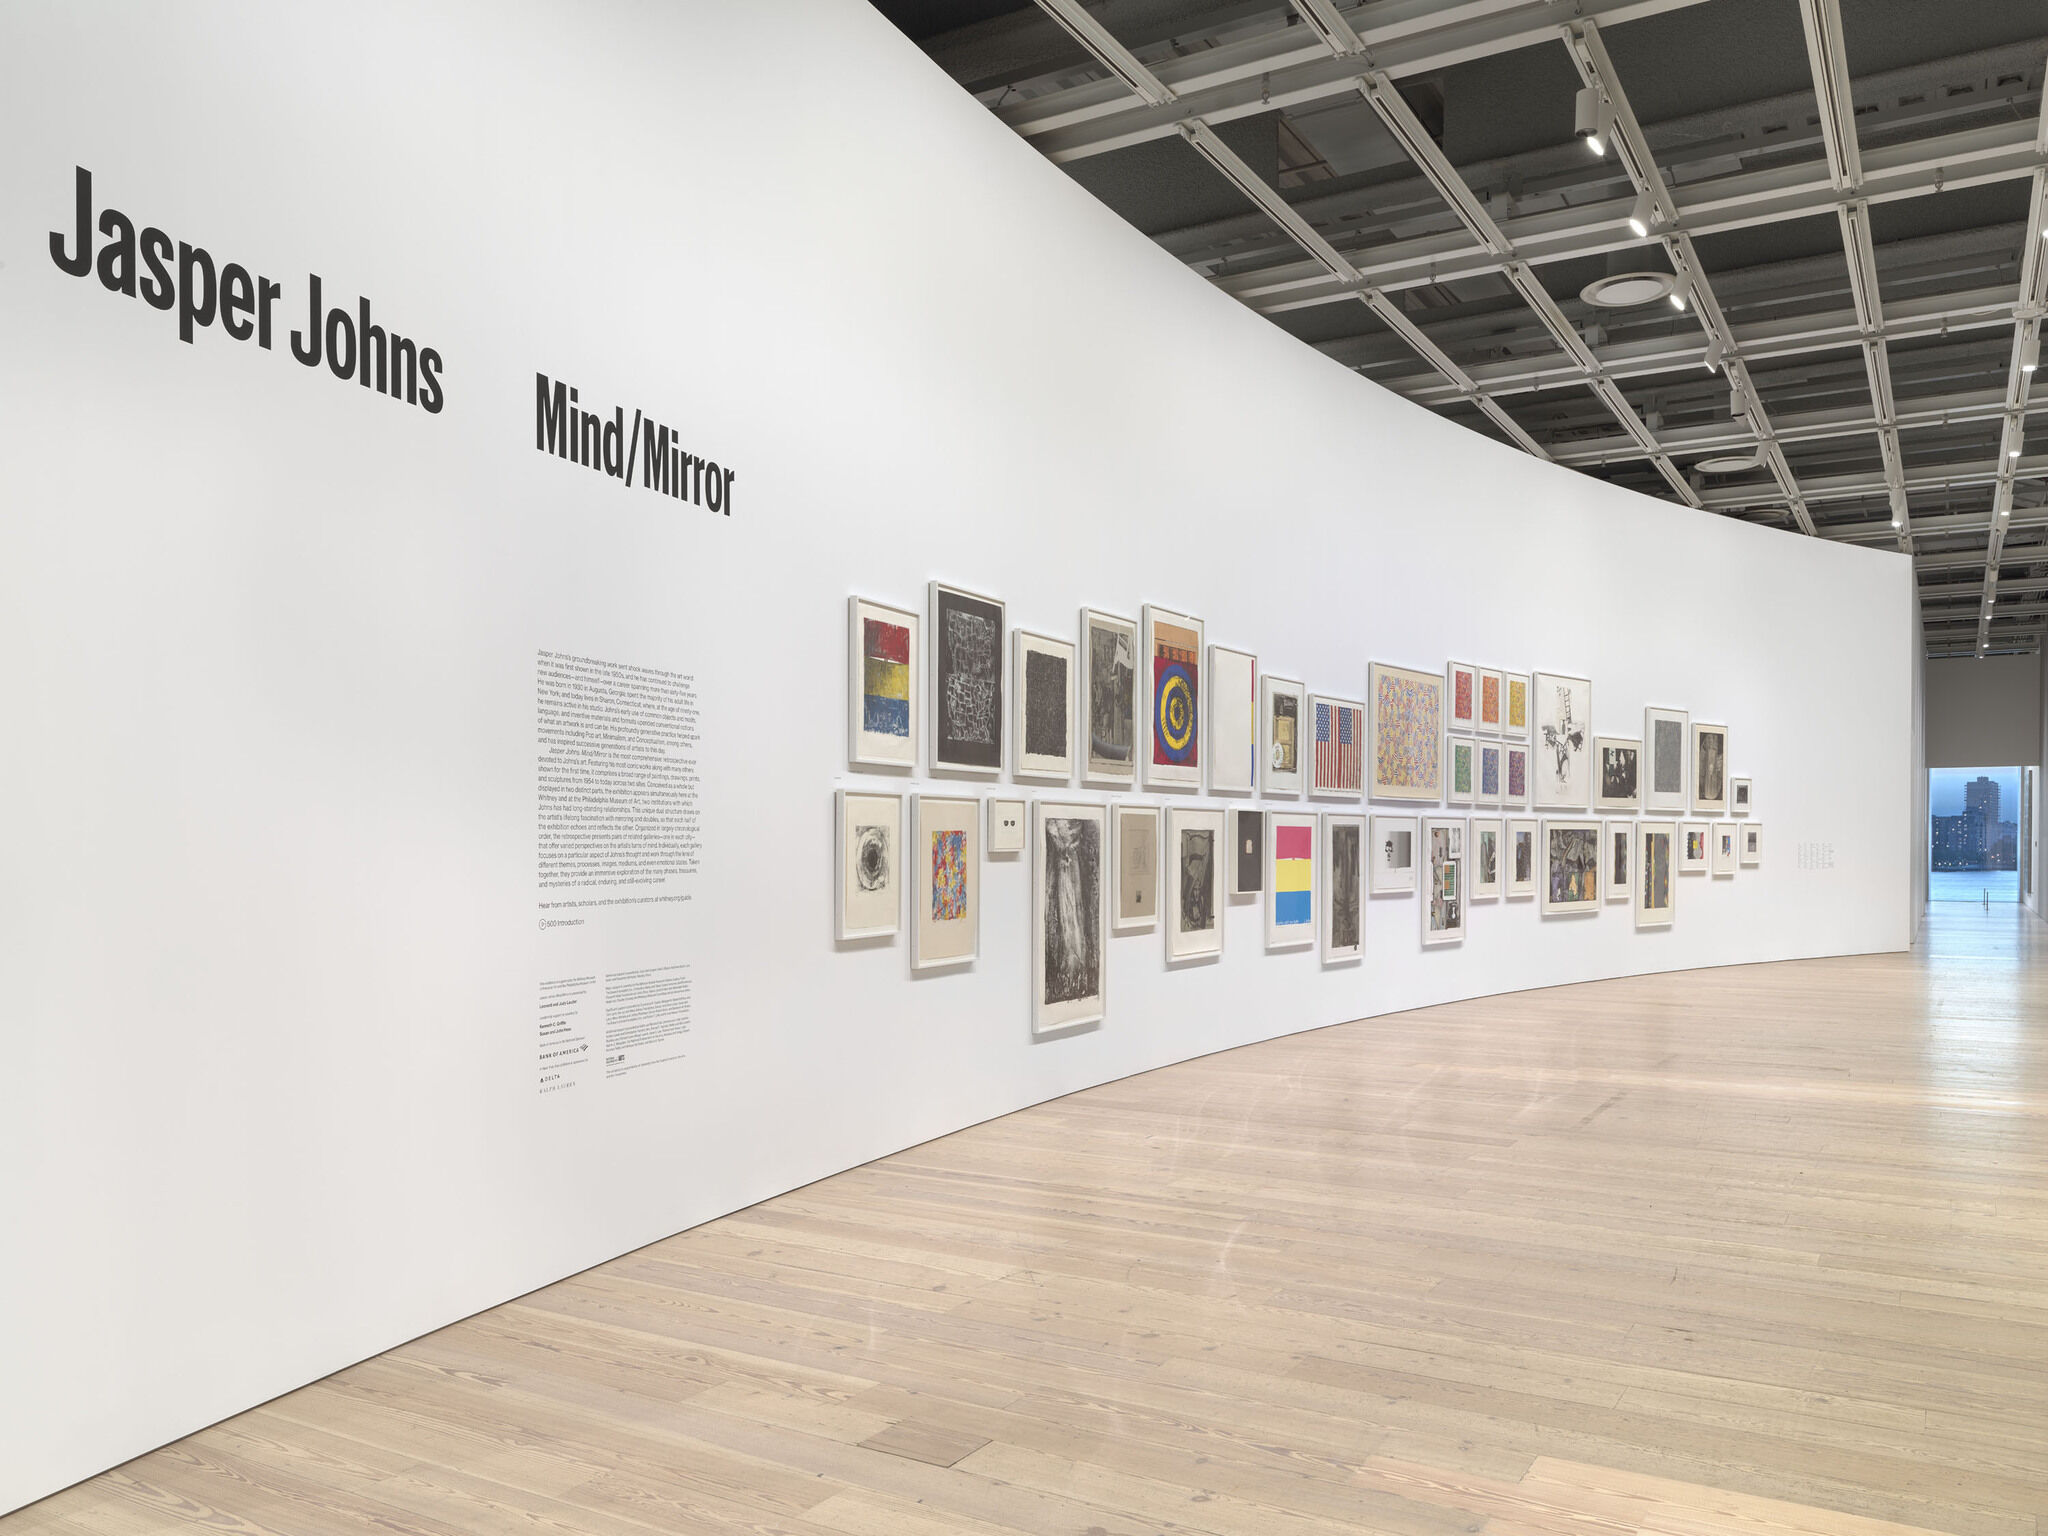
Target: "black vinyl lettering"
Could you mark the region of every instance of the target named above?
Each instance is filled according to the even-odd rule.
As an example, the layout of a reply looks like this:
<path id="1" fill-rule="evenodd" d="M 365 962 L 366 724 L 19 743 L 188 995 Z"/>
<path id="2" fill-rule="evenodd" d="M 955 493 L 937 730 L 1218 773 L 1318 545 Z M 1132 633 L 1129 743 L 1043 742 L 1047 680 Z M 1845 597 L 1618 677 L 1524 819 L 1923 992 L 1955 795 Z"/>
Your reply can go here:
<path id="1" fill-rule="evenodd" d="M 252 313 L 254 306 L 254 290 L 250 274 L 240 264 L 228 263 L 221 270 L 219 314 L 223 330 L 234 340 L 247 341 L 253 333 L 253 324 L 248 318 L 237 318 Z"/>
<path id="2" fill-rule="evenodd" d="M 216 278 L 212 258 L 205 249 L 180 242 L 178 247 L 179 263 L 179 334 L 182 341 L 192 344 L 195 327 L 211 326 L 216 305 Z"/>
<path id="3" fill-rule="evenodd" d="M 107 290 L 133 297 L 137 295 L 137 259 L 135 230 L 131 221 L 118 210 L 109 208 L 100 215 L 99 230 L 109 239 L 100 249 L 97 265 L 100 281 Z"/>
<path id="4" fill-rule="evenodd" d="M 162 311 L 170 311 L 175 301 L 175 294 L 167 264 L 172 252 L 172 241 L 162 230 L 149 226 L 143 230 L 140 239 L 140 248 L 146 272 L 141 281 L 142 296 L 152 307 Z"/>
<path id="5" fill-rule="evenodd" d="M 49 237 L 49 250 L 54 263 L 69 276 L 84 277 L 92 269 L 91 235 L 92 175 L 85 167 L 75 167 L 75 254 L 67 254 L 65 250 L 65 235 L 63 231 L 51 231 Z"/>
<path id="6" fill-rule="evenodd" d="M 322 317 L 321 294 L 321 279 L 317 273 L 311 273 L 308 278 L 309 300 L 309 318 L 304 332 L 293 330 L 290 341 L 292 353 L 296 360 L 308 367 L 317 367 L 322 359 L 321 323 Z"/>

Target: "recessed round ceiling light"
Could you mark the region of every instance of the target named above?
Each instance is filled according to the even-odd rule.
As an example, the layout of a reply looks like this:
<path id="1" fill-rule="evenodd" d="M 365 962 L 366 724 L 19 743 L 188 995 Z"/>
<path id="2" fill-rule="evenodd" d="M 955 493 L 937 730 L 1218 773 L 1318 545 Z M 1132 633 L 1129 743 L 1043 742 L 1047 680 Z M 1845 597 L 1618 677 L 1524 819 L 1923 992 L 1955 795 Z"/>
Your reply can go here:
<path id="1" fill-rule="evenodd" d="M 1730 474 L 1753 470 L 1760 467 L 1760 461 L 1753 455 L 1732 454 L 1712 457 L 1697 461 L 1694 467 L 1709 474 Z"/>
<path id="2" fill-rule="evenodd" d="M 1609 274 L 1588 284 L 1581 290 L 1581 299 L 1591 305 L 1607 308 L 1635 307 L 1668 298 L 1677 286 L 1674 274 L 1646 271 Z"/>

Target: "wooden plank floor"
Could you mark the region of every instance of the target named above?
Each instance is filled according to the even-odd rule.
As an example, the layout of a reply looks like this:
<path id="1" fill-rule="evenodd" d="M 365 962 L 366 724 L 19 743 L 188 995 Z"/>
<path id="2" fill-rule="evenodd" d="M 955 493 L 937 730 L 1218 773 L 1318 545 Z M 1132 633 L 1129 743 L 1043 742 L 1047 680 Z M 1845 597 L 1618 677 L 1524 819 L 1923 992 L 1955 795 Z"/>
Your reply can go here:
<path id="1" fill-rule="evenodd" d="M 2048 1495 L 2048 927 L 2015 910 L 1940 904 L 1913 954 L 1736 968 L 1557 989 L 1386 1017 L 1239 1050 L 1093 1090 L 943 1139 L 662 1242 L 362 1364 L 1 1520 L 0 1536 L 47 1532 L 398 1533 L 736 1531 L 892 1536 L 950 1533 L 1475 1536 L 2047 1535 Z"/>

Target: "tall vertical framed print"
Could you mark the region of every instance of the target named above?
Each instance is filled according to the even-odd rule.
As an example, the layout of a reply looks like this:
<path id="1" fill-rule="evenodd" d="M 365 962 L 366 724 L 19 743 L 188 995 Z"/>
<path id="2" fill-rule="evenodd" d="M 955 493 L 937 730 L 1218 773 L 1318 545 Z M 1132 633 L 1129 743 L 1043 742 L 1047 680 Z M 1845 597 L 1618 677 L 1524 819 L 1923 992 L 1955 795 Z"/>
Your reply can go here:
<path id="1" fill-rule="evenodd" d="M 1589 679 L 1539 672 L 1533 675 L 1535 737 L 1533 744 L 1533 802 L 1538 809 L 1586 810 L 1590 804 L 1592 781 L 1592 693 Z"/>
<path id="2" fill-rule="evenodd" d="M 910 862 L 912 965 L 916 970 L 971 962 L 977 958 L 980 921 L 979 882 L 981 863 L 979 843 L 980 803 L 977 798 L 919 794 L 912 798 L 913 833 L 908 851 Z"/>
<path id="3" fill-rule="evenodd" d="M 1451 662 L 1445 668 L 1445 695 L 1447 710 L 1446 727 L 1448 731 L 1470 733 L 1477 728 L 1478 711 L 1479 670 L 1468 664 Z"/>
<path id="4" fill-rule="evenodd" d="M 1146 785 L 1199 789 L 1202 781 L 1200 754 L 1201 669 L 1204 635 L 1202 620 L 1148 604 L 1142 608 L 1147 724 L 1144 736 Z"/>
<path id="5" fill-rule="evenodd" d="M 1712 872 L 1715 877 L 1732 876 L 1737 872 L 1739 857 L 1738 838 L 1739 826 L 1731 822 L 1714 823 L 1711 828 L 1712 846 Z"/>
<path id="6" fill-rule="evenodd" d="M 1422 824 L 1425 887 L 1420 908 L 1423 945 L 1432 946 L 1461 942 L 1465 934 L 1465 850 L 1466 822 L 1462 819 L 1423 817 Z"/>
<path id="7" fill-rule="evenodd" d="M 1696 722 L 1692 726 L 1693 813 L 1697 815 L 1722 815 L 1728 810 L 1727 761 L 1728 730 L 1726 726 Z"/>
<path id="8" fill-rule="evenodd" d="M 1760 822 L 1751 821 L 1741 824 L 1739 831 L 1741 842 L 1740 864 L 1744 867 L 1758 867 L 1761 862 L 1761 844 L 1762 830 Z"/>
<path id="9" fill-rule="evenodd" d="M 1322 963 L 1328 964 L 1357 960 L 1363 955 L 1364 887 L 1364 819 L 1361 815 L 1327 812 L 1322 815 L 1324 903 L 1320 934 Z"/>
<path id="10" fill-rule="evenodd" d="M 1710 858 L 1711 828 L 1706 822 L 1683 822 L 1679 828 L 1679 849 L 1678 870 L 1684 874 L 1704 873 L 1709 867 Z"/>
<path id="11" fill-rule="evenodd" d="M 1503 889 L 1503 822 L 1498 818 L 1481 818 L 1471 821 L 1469 831 L 1470 876 L 1468 890 L 1469 899 L 1473 901 L 1494 901 L 1500 899 Z"/>
<path id="12" fill-rule="evenodd" d="M 1213 793 L 1250 794 L 1256 786 L 1258 704 L 1255 656 L 1212 643 L 1208 648 L 1207 704 L 1204 712 L 1210 789 Z"/>
<path id="13" fill-rule="evenodd" d="M 1643 811 L 1680 815 L 1689 810 L 1687 765 L 1689 721 L 1688 711 L 1654 706 L 1645 708 L 1641 786 Z"/>
<path id="14" fill-rule="evenodd" d="M 1004 731 L 1003 666 L 1007 614 L 1003 602 L 934 580 L 930 583 L 928 633 L 932 767 L 935 772 L 994 777 L 1002 771 Z"/>
<path id="15" fill-rule="evenodd" d="M 1267 674 L 1260 678 L 1260 755 L 1261 787 L 1267 795 L 1298 796 L 1304 787 L 1300 749 L 1306 693 L 1301 683 Z"/>
<path id="16" fill-rule="evenodd" d="M 1316 795 L 1357 799 L 1362 794 L 1365 741 L 1364 707 L 1359 702 L 1312 693 L 1309 701 L 1311 722 L 1311 792 Z"/>
<path id="17" fill-rule="evenodd" d="M 1637 929 L 1671 926 L 1675 907 L 1678 829 L 1675 823 L 1668 821 L 1644 821 L 1637 824 L 1635 919 Z"/>
<path id="18" fill-rule="evenodd" d="M 895 936 L 901 928 L 903 836 L 903 799 L 900 795 L 841 790 L 836 792 L 837 867 L 836 936 L 842 942 Z"/>
<path id="19" fill-rule="evenodd" d="M 1452 805 L 1471 805 L 1477 801 L 1477 745 L 1470 737 L 1448 736 L 1445 745 L 1446 801 Z"/>
<path id="20" fill-rule="evenodd" d="M 1603 873 L 1606 902 L 1634 901 L 1636 877 L 1634 823 L 1623 820 L 1607 820 L 1603 827 L 1605 867 Z"/>
<path id="21" fill-rule="evenodd" d="M 1527 743 L 1511 741 L 1503 741 L 1503 785 L 1501 803 L 1505 806 L 1519 808 L 1528 805 L 1530 790 L 1530 750 Z"/>
<path id="22" fill-rule="evenodd" d="M 1113 811 L 1115 878 L 1113 929 L 1119 934 L 1150 930 L 1157 921 L 1159 893 L 1158 885 L 1160 820 L 1157 806 L 1117 805 Z"/>
<path id="23" fill-rule="evenodd" d="M 1065 803 L 1042 800 L 1034 804 L 1033 875 L 1033 1029 L 1035 1034 L 1102 1021 L 1105 1013 L 1106 933 L 1109 828 L 1106 807 L 1100 803 Z"/>
<path id="24" fill-rule="evenodd" d="M 1503 678 L 1504 697 L 1502 735 L 1527 740 L 1530 730 L 1530 714 L 1529 673 L 1507 672 Z"/>
<path id="25" fill-rule="evenodd" d="M 919 730 L 917 672 L 920 654 L 920 622 L 917 614 L 856 596 L 849 598 L 849 748 L 849 763 L 858 767 L 911 769 L 916 766 Z"/>
<path id="26" fill-rule="evenodd" d="M 1371 819 L 1370 857 L 1371 863 L 1370 890 L 1373 895 L 1409 894 L 1416 890 L 1416 848 L 1418 832 L 1417 817 L 1374 814 Z"/>
<path id="27" fill-rule="evenodd" d="M 1504 803 L 1504 773 L 1506 746 L 1498 741 L 1481 740 L 1477 745 L 1477 774 L 1476 803 L 1486 806 L 1498 806 Z"/>
<path id="28" fill-rule="evenodd" d="M 1436 802 L 1443 798 L 1444 678 L 1430 673 L 1372 661 L 1368 667 L 1370 797 L 1376 799 Z"/>
<path id="29" fill-rule="evenodd" d="M 1540 865 L 1538 845 L 1540 833 L 1539 821 L 1529 818 L 1512 818 L 1507 823 L 1508 848 L 1507 855 L 1507 896 L 1511 899 L 1537 896 L 1540 882 Z"/>
<path id="30" fill-rule="evenodd" d="M 1481 734 L 1498 735 L 1502 733 L 1504 722 L 1504 680 L 1501 671 L 1481 668 L 1478 674 L 1477 729 Z"/>
<path id="31" fill-rule="evenodd" d="M 1166 810 L 1167 831 L 1164 897 L 1167 958 L 1172 961 L 1219 956 L 1223 949 L 1225 818 L 1223 810 L 1173 806 Z"/>
<path id="32" fill-rule="evenodd" d="M 1137 719 L 1139 636 L 1134 620 L 1084 607 L 1080 612 L 1080 649 L 1077 680 L 1081 691 L 1079 741 L 1084 782 L 1129 788 L 1135 784 L 1137 765 L 1135 724 Z"/>
<path id="33" fill-rule="evenodd" d="M 1752 781 L 1748 778 L 1729 778 L 1729 814 L 1744 817 L 1752 812 Z M 2022 796 L 2022 809 L 2028 806 L 2027 796 Z"/>
<path id="34" fill-rule="evenodd" d="M 1595 809 L 1603 811 L 1635 811 L 1641 807 L 1641 742 L 1637 740 L 1597 735 L 1594 739 Z"/>
<path id="35" fill-rule="evenodd" d="M 1070 641 L 1019 629 L 1013 632 L 1015 711 L 1013 773 L 1019 779 L 1028 778 L 1066 783 L 1072 776 L 1075 678 L 1075 647 Z"/>
<path id="36" fill-rule="evenodd" d="M 1264 889 L 1265 839 L 1263 810 L 1249 806 L 1232 808 L 1229 817 L 1231 828 L 1230 861 L 1230 895 L 1241 898 L 1256 896 Z"/>
<path id="37" fill-rule="evenodd" d="M 1314 874 L 1318 821 L 1314 813 L 1276 810 L 1266 814 L 1268 865 L 1264 903 L 1266 950 L 1277 951 L 1307 947 L 1316 941 Z"/>
<path id="38" fill-rule="evenodd" d="M 1601 824 L 1597 821 L 1544 818 L 1542 825 L 1543 884 L 1541 910 L 1544 915 L 1561 915 L 1598 912 L 1601 899 Z"/>

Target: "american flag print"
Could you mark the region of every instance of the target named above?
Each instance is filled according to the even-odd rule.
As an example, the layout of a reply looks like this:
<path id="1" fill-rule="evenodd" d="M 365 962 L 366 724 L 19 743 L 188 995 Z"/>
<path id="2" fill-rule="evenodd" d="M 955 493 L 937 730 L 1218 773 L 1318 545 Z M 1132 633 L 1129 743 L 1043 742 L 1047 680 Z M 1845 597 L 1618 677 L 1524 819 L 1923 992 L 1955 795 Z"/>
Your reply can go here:
<path id="1" fill-rule="evenodd" d="M 1362 709 L 1356 706 L 1318 701 L 1315 707 L 1315 737 L 1314 780 L 1316 789 L 1334 791 L 1357 791 L 1362 784 Z"/>

